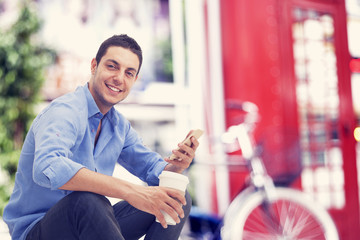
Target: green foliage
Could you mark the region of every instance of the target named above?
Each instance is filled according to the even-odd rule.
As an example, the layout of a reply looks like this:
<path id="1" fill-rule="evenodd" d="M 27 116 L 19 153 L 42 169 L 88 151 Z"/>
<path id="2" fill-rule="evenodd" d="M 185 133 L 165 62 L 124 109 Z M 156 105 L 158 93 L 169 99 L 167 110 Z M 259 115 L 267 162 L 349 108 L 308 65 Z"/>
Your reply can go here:
<path id="1" fill-rule="evenodd" d="M 157 48 L 155 49 L 158 49 L 157 53 L 157 57 L 155 66 L 155 70 L 156 76 L 158 81 L 167 82 L 173 82 L 173 68 L 172 55 L 171 44 L 170 40 L 163 40 L 157 42 Z"/>
<path id="2" fill-rule="evenodd" d="M 0 168 L 1 166 L 0 173 L 1 178 L 0 189 L 0 212 L 2 216 L 2 213 L 3 209 L 8 201 L 12 190 L 13 188 L 17 166 L 18 161 L 20 154 L 20 150 L 16 150 L 18 151 L 13 151 L 5 153 L 0 154 Z"/>
<path id="3" fill-rule="evenodd" d="M 20 150 L 25 136 L 31 123 L 34 118 L 34 106 L 40 99 L 40 92 L 44 79 L 44 71 L 47 66 L 52 63 L 55 56 L 55 53 L 36 42 L 36 33 L 40 30 L 41 22 L 36 13 L 28 1 L 23 1 L 23 5 L 17 20 L 8 30 L 0 30 L 0 165 L 4 172 L 9 176 L 9 182 L 3 183 L 0 187 L 0 210 L 2 210 L 4 205 L 8 199 L 8 188 L 11 188 L 15 173 Z"/>

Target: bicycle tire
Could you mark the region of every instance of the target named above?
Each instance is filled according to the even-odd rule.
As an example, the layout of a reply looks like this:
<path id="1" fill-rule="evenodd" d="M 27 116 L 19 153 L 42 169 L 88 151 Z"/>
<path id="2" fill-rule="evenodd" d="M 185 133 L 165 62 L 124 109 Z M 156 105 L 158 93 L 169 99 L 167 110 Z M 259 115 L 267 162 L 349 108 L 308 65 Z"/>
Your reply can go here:
<path id="1" fill-rule="evenodd" d="M 274 191 L 274 195 L 269 206 L 274 213 L 272 219 L 269 216 L 263 209 L 265 202 L 265 196 L 263 191 L 255 191 L 253 187 L 249 187 L 237 196 L 232 202 L 224 217 L 224 224 L 221 230 L 221 235 L 223 240 L 274 240 L 285 239 L 298 240 L 305 239 L 309 240 L 313 239 L 320 240 L 338 240 L 338 234 L 335 225 L 327 211 L 312 200 L 305 194 L 300 191 L 288 188 L 276 187 Z"/>

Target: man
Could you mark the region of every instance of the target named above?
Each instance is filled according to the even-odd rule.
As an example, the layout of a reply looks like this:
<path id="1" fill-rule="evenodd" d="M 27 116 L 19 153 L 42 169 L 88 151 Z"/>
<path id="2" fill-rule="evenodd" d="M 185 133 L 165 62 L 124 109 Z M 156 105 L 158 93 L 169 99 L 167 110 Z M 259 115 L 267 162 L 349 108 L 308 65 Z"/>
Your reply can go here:
<path id="1" fill-rule="evenodd" d="M 145 239 L 178 239 L 185 221 L 189 214 L 191 206 L 191 198 L 174 189 L 157 186 L 159 174 L 164 170 L 180 173 L 189 167 L 199 143 L 195 138 L 191 138 L 192 143 L 191 147 L 179 143 L 180 150 L 172 150 L 179 160 L 163 159 L 156 153 L 143 146 L 140 139 L 127 120 L 114 109 L 114 105 L 126 98 L 137 78 L 142 62 L 142 52 L 135 40 L 125 35 L 115 35 L 102 43 L 95 58 L 91 61 L 91 77 L 88 84 L 55 100 L 36 117 L 26 137 L 19 161 L 14 190 L 3 216 L 8 225 L 13 239 L 29 240 L 84 239 L 88 240 L 95 239 L 138 239 L 145 234 Z M 112 177 L 116 161 L 150 186 L 137 185 Z M 178 224 L 174 226 L 167 226 L 162 211 L 168 213 Z M 105 196 L 126 200 L 112 206 Z M 160 224 L 155 221 L 156 217 Z"/>

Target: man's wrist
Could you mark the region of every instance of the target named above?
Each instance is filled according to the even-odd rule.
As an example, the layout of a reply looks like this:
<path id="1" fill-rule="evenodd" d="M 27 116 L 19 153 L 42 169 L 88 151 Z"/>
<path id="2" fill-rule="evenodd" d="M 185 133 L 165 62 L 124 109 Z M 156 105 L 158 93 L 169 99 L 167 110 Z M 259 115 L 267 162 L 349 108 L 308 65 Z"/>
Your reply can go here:
<path id="1" fill-rule="evenodd" d="M 185 170 L 184 169 L 176 166 L 170 163 L 169 163 L 165 166 L 164 170 L 169 171 L 175 172 L 177 173 L 181 173 Z"/>

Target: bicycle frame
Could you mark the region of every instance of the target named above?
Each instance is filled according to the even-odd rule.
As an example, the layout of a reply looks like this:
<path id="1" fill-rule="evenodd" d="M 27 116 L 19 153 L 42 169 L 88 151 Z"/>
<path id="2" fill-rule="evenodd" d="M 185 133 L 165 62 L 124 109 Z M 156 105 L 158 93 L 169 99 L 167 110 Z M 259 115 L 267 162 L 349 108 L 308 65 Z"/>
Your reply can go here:
<path id="1" fill-rule="evenodd" d="M 257 191 L 263 191 L 268 201 L 271 201 L 276 193 L 275 192 L 275 187 L 274 183 L 272 179 L 267 173 L 266 169 L 262 160 L 259 156 L 258 149 L 255 148 L 256 144 L 252 132 L 259 118 L 256 106 L 249 102 L 245 102 L 241 105 L 244 106 L 241 110 L 244 110 L 246 113 L 244 120 L 244 122 L 237 125 L 231 126 L 225 134 L 224 138 L 229 139 L 236 140 L 242 152 L 242 155 L 247 164 L 247 167 L 250 173 L 251 184 L 255 187 Z"/>

